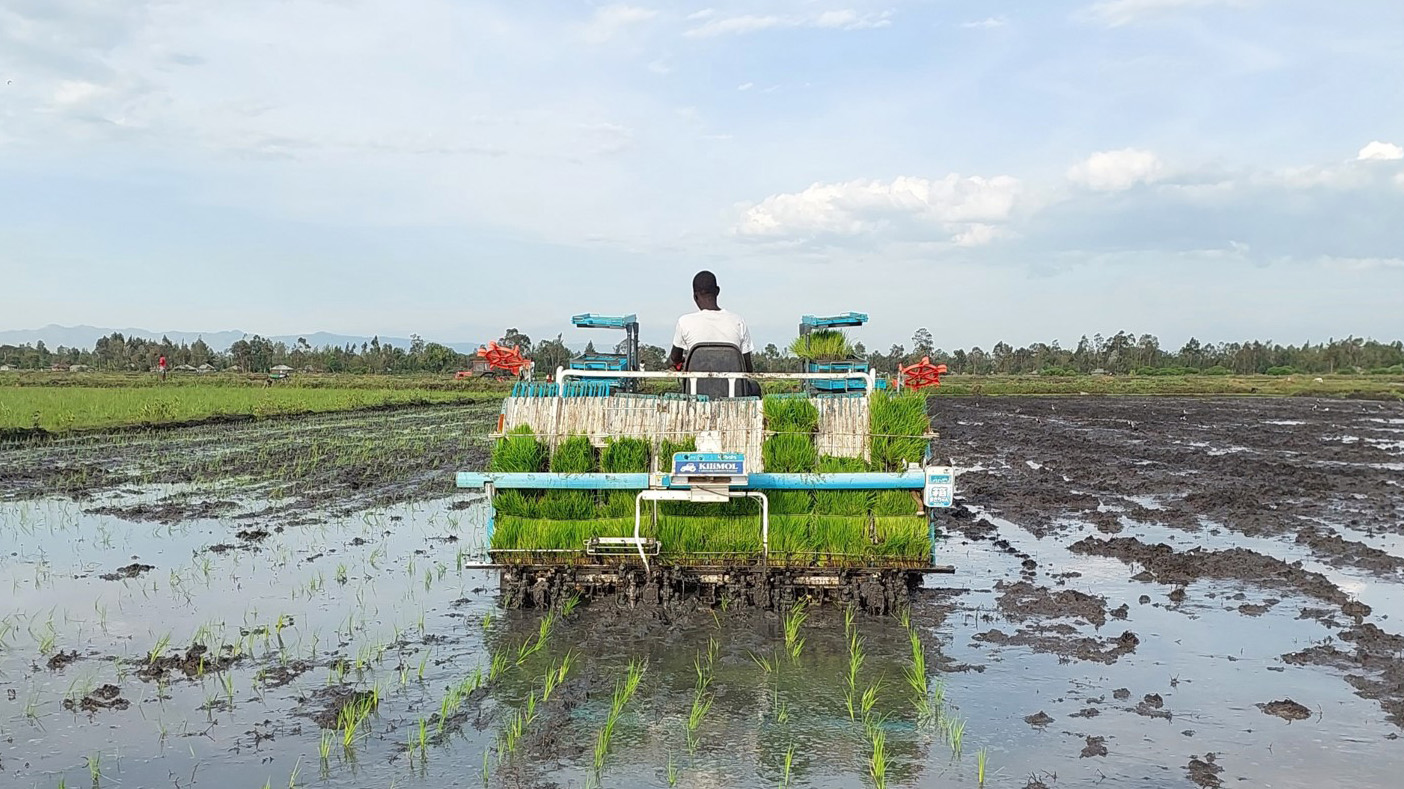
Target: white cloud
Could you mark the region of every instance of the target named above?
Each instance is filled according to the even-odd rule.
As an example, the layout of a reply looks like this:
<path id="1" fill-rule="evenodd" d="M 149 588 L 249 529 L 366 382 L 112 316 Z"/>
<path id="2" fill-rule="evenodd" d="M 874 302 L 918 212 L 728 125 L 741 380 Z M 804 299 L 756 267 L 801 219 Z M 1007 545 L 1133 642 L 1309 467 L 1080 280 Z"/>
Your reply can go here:
<path id="1" fill-rule="evenodd" d="M 1381 161 L 1390 161 L 1404 159 L 1404 147 L 1395 144 L 1379 141 L 1373 141 L 1360 149 L 1356 160 L 1365 161 L 1370 160 Z"/>
<path id="2" fill-rule="evenodd" d="M 1163 175 L 1164 166 L 1155 154 L 1148 151 L 1127 148 L 1119 150 L 1098 152 L 1067 170 L 1067 178 L 1073 182 L 1095 191 L 1123 191 L 1141 183 L 1151 183 Z"/>
<path id="3" fill-rule="evenodd" d="M 1337 270 L 1358 272 L 1385 269 L 1404 269 L 1404 258 L 1367 257 L 1361 258 L 1324 256 L 1319 260 L 1323 265 Z"/>
<path id="4" fill-rule="evenodd" d="M 689 14 L 684 18 L 688 21 L 696 21 L 709 18 L 715 15 L 715 10 L 711 8 L 706 8 Z"/>
<path id="5" fill-rule="evenodd" d="M 1253 0 L 1103 0 L 1084 9 L 1085 16 L 1112 27 L 1122 26 L 1142 21 L 1146 19 L 1188 9 L 1201 8 L 1222 5 L 1239 6 L 1246 5 Z"/>
<path id="6" fill-rule="evenodd" d="M 741 84 L 737 86 L 737 91 L 745 91 L 749 90 L 754 87 L 754 83 L 750 82 L 746 82 Z"/>
<path id="7" fill-rule="evenodd" d="M 90 82 L 78 80 L 66 80 L 60 82 L 53 93 L 53 103 L 60 105 L 72 105 L 81 103 L 96 96 L 102 89 L 97 85 Z"/>
<path id="8" fill-rule="evenodd" d="M 1007 25 L 1007 18 L 1003 15 L 995 17 L 988 17 L 982 20 L 973 21 L 962 23 L 961 27 L 968 29 L 991 29 L 1001 27 Z"/>
<path id="9" fill-rule="evenodd" d="M 739 235 L 757 237 L 832 235 L 856 236 L 898 231 L 912 225 L 925 234 L 933 228 L 950 237 L 952 242 L 969 247 L 989 242 L 995 235 L 995 224 L 1009 220 L 1023 187 L 1020 181 L 1011 177 L 964 177 L 952 173 L 943 178 L 899 177 L 891 181 L 861 180 L 829 184 L 817 183 L 800 192 L 775 194 L 747 208 L 735 230 Z"/>
<path id="10" fill-rule="evenodd" d="M 848 9 L 821 12 L 817 15 L 801 16 L 758 15 L 751 14 L 711 19 L 703 24 L 686 30 L 684 35 L 693 38 L 702 38 L 733 34 L 746 34 L 774 28 L 815 28 L 845 30 L 858 30 L 880 28 L 890 25 L 891 12 L 885 11 L 878 13 L 861 13 Z"/>
<path id="11" fill-rule="evenodd" d="M 657 16 L 658 10 L 620 4 L 613 4 L 597 8 L 590 21 L 585 24 L 581 31 L 582 38 L 588 43 L 599 44 L 607 42 L 628 26 L 649 20 Z"/>

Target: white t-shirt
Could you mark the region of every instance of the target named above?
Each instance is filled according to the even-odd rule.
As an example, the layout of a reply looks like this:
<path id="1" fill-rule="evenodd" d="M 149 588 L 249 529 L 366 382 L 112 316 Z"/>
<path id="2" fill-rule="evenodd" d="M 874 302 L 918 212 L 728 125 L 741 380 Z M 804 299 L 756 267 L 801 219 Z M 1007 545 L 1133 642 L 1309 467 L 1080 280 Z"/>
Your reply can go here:
<path id="1" fill-rule="evenodd" d="M 672 344 L 686 352 L 694 346 L 703 343 L 725 343 L 738 346 L 743 354 L 755 353 L 750 333 L 743 319 L 739 316 L 722 309 L 717 310 L 701 310 L 681 316 L 678 320 Z"/>

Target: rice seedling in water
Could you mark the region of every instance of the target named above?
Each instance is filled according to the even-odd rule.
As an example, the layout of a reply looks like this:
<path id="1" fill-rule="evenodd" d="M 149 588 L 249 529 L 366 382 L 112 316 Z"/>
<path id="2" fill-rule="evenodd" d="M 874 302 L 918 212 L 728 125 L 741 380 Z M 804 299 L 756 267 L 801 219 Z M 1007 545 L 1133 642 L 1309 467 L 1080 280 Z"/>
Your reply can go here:
<path id="1" fill-rule="evenodd" d="M 977 781 L 980 786 L 984 785 L 986 778 L 987 752 L 987 748 L 981 748 L 976 752 L 977 770 Z"/>
<path id="2" fill-rule="evenodd" d="M 602 770 L 615 726 L 624 709 L 635 693 L 641 681 L 644 670 L 643 664 L 637 660 L 631 660 L 622 679 L 617 681 L 611 701 L 611 706 L 605 722 L 597 737 L 594 755 L 594 766 L 597 774 Z"/>
<path id="3" fill-rule="evenodd" d="M 929 721 L 936 716 L 931 703 L 923 644 L 918 633 L 912 628 L 908 632 L 912 655 L 910 663 L 905 669 L 906 680 L 913 693 L 913 703 L 919 723 Z"/>
<path id="4" fill-rule="evenodd" d="M 886 785 L 886 760 L 885 745 L 886 735 L 884 730 L 879 726 L 874 726 L 869 730 L 871 747 L 870 760 L 870 773 L 877 789 L 884 789 Z"/>
<path id="5" fill-rule="evenodd" d="M 848 643 L 849 660 L 848 662 L 847 685 L 845 693 L 846 704 L 850 720 L 856 720 L 854 703 L 858 696 L 857 683 L 859 673 L 865 660 L 865 655 L 862 645 L 862 641 L 855 630 L 849 634 Z"/>
<path id="6" fill-rule="evenodd" d="M 946 729 L 947 739 L 952 751 L 952 756 L 958 758 L 962 752 L 963 736 L 965 725 L 965 721 L 952 718 L 946 719 Z"/>
<path id="7" fill-rule="evenodd" d="M 674 758 L 670 751 L 668 758 L 666 769 L 666 776 L 667 784 L 670 788 L 676 786 L 678 781 L 678 772 Z"/>
<path id="8" fill-rule="evenodd" d="M 795 746 L 793 741 L 786 750 L 782 764 L 782 787 L 789 787 L 791 783 L 793 771 L 793 763 L 795 751 Z"/>
<path id="9" fill-rule="evenodd" d="M 799 635 L 800 629 L 807 618 L 807 604 L 802 600 L 797 600 L 786 615 L 783 624 L 786 649 L 792 660 L 798 660 L 803 649 L 804 639 Z"/>

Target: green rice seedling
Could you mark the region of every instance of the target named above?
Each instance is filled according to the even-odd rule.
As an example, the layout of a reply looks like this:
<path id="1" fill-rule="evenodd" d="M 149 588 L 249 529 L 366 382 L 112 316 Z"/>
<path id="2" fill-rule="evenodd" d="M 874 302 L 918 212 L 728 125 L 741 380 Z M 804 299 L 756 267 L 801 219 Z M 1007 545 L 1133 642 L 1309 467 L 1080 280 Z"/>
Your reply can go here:
<path id="1" fill-rule="evenodd" d="M 815 503 L 813 512 L 826 515 L 864 516 L 869 512 L 871 495 L 867 491 L 855 490 L 834 490 L 832 491 L 816 491 L 814 495 Z M 819 459 L 817 469 L 819 473 L 845 473 L 862 472 L 866 470 L 866 464 L 859 458 L 824 456 Z"/>
<path id="2" fill-rule="evenodd" d="M 977 770 L 977 781 L 979 786 L 983 786 L 986 780 L 987 752 L 987 748 L 981 748 L 976 752 Z"/>
<path id="3" fill-rule="evenodd" d="M 886 735 L 884 730 L 879 727 L 873 727 L 870 733 L 871 750 L 870 755 L 870 773 L 877 789 L 884 789 L 886 785 L 886 760 L 885 745 Z"/>
<path id="4" fill-rule="evenodd" d="M 767 431 L 779 434 L 783 433 L 812 434 L 817 432 L 819 419 L 817 407 L 811 399 L 805 396 L 783 395 L 770 395 L 765 398 L 762 405 L 764 422 Z"/>
<path id="5" fill-rule="evenodd" d="M 918 463 L 922 461 L 929 445 L 930 420 L 926 412 L 926 395 L 914 393 L 878 395 L 870 399 L 870 426 L 872 434 L 871 455 L 874 471 L 901 471 L 910 463 Z"/>
<path id="6" fill-rule="evenodd" d="M 546 469 L 548 456 L 547 445 L 537 440 L 530 426 L 520 425 L 509 432 L 495 443 L 489 465 L 490 471 L 505 472 L 538 472 Z"/>
<path id="7" fill-rule="evenodd" d="M 669 752 L 665 775 L 668 787 L 673 787 L 677 786 L 679 774 L 673 754 Z"/>
<path id="8" fill-rule="evenodd" d="M 864 720 L 869 722 L 871 712 L 875 705 L 881 686 L 881 681 L 875 684 L 868 686 L 863 692 L 860 699 L 860 711 Z"/>
<path id="9" fill-rule="evenodd" d="M 904 671 L 909 688 L 913 691 L 913 704 L 919 723 L 932 720 L 935 716 L 930 697 L 929 682 L 926 672 L 926 665 L 924 649 L 920 636 L 914 629 L 909 629 L 908 633 L 912 654 L 911 661 Z"/>
<path id="10" fill-rule="evenodd" d="M 171 634 L 167 632 L 159 638 L 149 653 L 149 664 L 153 664 L 163 655 L 171 640 Z"/>
<path id="11" fill-rule="evenodd" d="M 771 673 L 775 669 L 774 659 L 763 657 L 751 651 L 750 655 L 751 659 L 767 674 Z"/>
<path id="12" fill-rule="evenodd" d="M 787 747 L 782 764 L 782 778 L 781 787 L 786 788 L 791 785 L 793 770 L 793 764 L 795 752 L 795 746 L 793 742 Z"/>
<path id="13" fill-rule="evenodd" d="M 807 473 L 814 472 L 817 464 L 817 451 L 812 436 L 806 434 L 788 433 L 781 433 L 768 437 L 762 444 L 762 455 L 765 471 L 773 473 Z"/>
<path id="14" fill-rule="evenodd" d="M 814 508 L 814 492 L 807 490 L 779 490 L 767 493 L 772 518 L 778 515 L 808 515 Z"/>
<path id="15" fill-rule="evenodd" d="M 637 690 L 642 678 L 644 667 L 639 660 L 631 660 L 622 679 L 616 682 L 615 690 L 611 700 L 611 706 L 605 722 L 598 734 L 594 754 L 594 763 L 596 774 L 602 769 L 608 751 L 614 728 L 625 707 Z"/>
<path id="16" fill-rule="evenodd" d="M 589 473 L 595 471 L 598 466 L 595 450 L 587 436 L 577 435 L 562 440 L 557 446 L 549 461 L 549 470 L 556 473 L 567 474 Z"/>
<path id="17" fill-rule="evenodd" d="M 101 777 L 101 752 L 99 751 L 86 758 L 90 774 L 92 784 L 95 788 L 100 785 Z"/>
<path id="18" fill-rule="evenodd" d="M 947 720 L 947 739 L 952 751 L 952 757 L 957 758 L 961 755 L 965 722 L 962 720 L 951 718 Z"/>
<path id="19" fill-rule="evenodd" d="M 491 682 L 501 677 L 510 666 L 511 662 L 510 658 L 504 653 L 499 653 L 493 656 L 490 667 L 488 681 Z"/>
<path id="20" fill-rule="evenodd" d="M 797 357 L 807 360 L 838 360 L 847 358 L 852 355 L 852 349 L 844 332 L 833 329 L 820 329 L 800 336 L 791 343 L 790 350 Z"/>
<path id="21" fill-rule="evenodd" d="M 798 660 L 804 646 L 804 639 L 799 635 L 800 629 L 807 618 L 807 603 L 803 600 L 797 600 L 791 607 L 784 619 L 783 626 L 786 649 L 792 660 Z"/>
<path id="22" fill-rule="evenodd" d="M 848 637 L 848 672 L 846 678 L 845 700 L 850 720 L 856 720 L 854 703 L 858 696 L 857 683 L 859 673 L 865 661 L 865 654 L 862 644 L 862 640 L 854 630 Z"/>
<path id="23" fill-rule="evenodd" d="M 698 742 L 697 731 L 706 715 L 709 711 L 715 698 L 711 693 L 699 692 L 695 694 L 687 723 L 686 736 L 689 752 L 695 752 Z"/>

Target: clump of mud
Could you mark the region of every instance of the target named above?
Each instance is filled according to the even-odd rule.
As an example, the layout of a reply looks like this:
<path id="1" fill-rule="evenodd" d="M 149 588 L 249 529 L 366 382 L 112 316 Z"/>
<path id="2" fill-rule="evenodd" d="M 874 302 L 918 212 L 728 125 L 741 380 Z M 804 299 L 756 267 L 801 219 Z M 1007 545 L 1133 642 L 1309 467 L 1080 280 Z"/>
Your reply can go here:
<path id="1" fill-rule="evenodd" d="M 1085 736 L 1085 747 L 1081 750 L 1079 758 L 1104 757 L 1108 756 L 1108 750 L 1105 745 L 1105 737 L 1099 736 Z"/>
<path id="2" fill-rule="evenodd" d="M 1048 618 L 1080 618 L 1100 628 L 1107 621 L 1106 598 L 1067 589 L 1055 593 L 1044 587 L 1037 586 L 1027 581 L 1021 581 L 1005 586 L 1002 581 L 996 584 L 996 588 L 1004 590 L 998 601 L 999 608 L 1010 618 L 1022 620 Z"/>
<path id="3" fill-rule="evenodd" d="M 301 660 L 295 660 L 288 663 L 261 670 L 258 675 L 266 688 L 279 688 L 289 684 L 300 676 L 313 668 L 311 663 Z"/>
<path id="4" fill-rule="evenodd" d="M 1290 722 L 1296 720 L 1304 720 L 1311 717 L 1311 712 L 1306 706 L 1289 699 L 1280 700 L 1254 705 L 1267 714 L 1279 717 Z"/>
<path id="5" fill-rule="evenodd" d="M 1134 632 L 1126 631 L 1116 638 L 1098 638 L 1076 635 L 1076 629 L 1066 625 L 1038 626 L 1022 629 L 1011 635 L 998 630 L 992 630 L 973 636 L 975 640 L 997 645 L 1024 646 L 1032 648 L 1036 652 L 1055 654 L 1063 657 L 1111 665 L 1125 655 L 1133 653 L 1140 642 L 1139 638 Z"/>
<path id="6" fill-rule="evenodd" d="M 105 573 L 99 576 L 102 580 L 115 581 L 136 578 L 148 571 L 155 569 L 153 565 L 144 564 L 137 562 L 132 563 L 113 572 Z"/>
<path id="7" fill-rule="evenodd" d="M 374 691 L 364 690 L 357 690 L 345 684 L 320 688 L 307 697 L 299 698 L 300 705 L 311 708 L 297 713 L 311 718 L 321 729 L 337 729 L 341 724 L 342 712 L 346 707 L 364 704 L 375 697 Z"/>
<path id="8" fill-rule="evenodd" d="M 1208 789 L 1216 789 L 1223 786 L 1222 780 L 1217 777 L 1225 769 L 1220 765 L 1216 763 L 1217 755 L 1209 751 L 1202 760 L 1197 756 L 1192 755 L 1186 769 L 1189 780 L 1201 787 Z"/>
<path id="9" fill-rule="evenodd" d="M 1037 713 L 1023 717 L 1025 722 L 1032 726 L 1039 727 L 1046 726 L 1054 720 L 1051 716 L 1047 715 L 1044 711 L 1041 710 Z"/>
<path id="10" fill-rule="evenodd" d="M 92 714 L 101 710 L 110 709 L 125 710 L 130 707 L 130 702 L 120 696 L 121 690 L 117 686 L 110 684 L 104 684 L 79 700 L 68 698 L 63 700 L 62 705 L 65 710 L 72 711 L 81 711 Z"/>
<path id="11" fill-rule="evenodd" d="M 187 678 L 195 678 L 211 672 L 222 671 L 238 663 L 243 657 L 235 654 L 234 646 L 224 645 L 217 654 L 211 653 L 204 644 L 193 644 L 182 654 L 165 655 L 146 660 L 135 672 L 138 677 L 147 681 L 168 679 L 174 674 L 180 674 Z"/>
<path id="12" fill-rule="evenodd" d="M 1147 544 L 1134 537 L 1117 537 L 1102 539 L 1087 537 L 1069 546 L 1070 552 L 1119 559 L 1129 564 L 1138 564 L 1145 569 L 1132 578 L 1182 587 L 1199 579 L 1235 580 L 1249 582 L 1264 587 L 1292 591 L 1337 605 L 1348 615 L 1360 618 L 1370 614 L 1370 607 L 1352 599 L 1323 575 L 1303 569 L 1300 563 L 1290 563 L 1243 548 L 1234 548 L 1218 551 L 1197 548 L 1180 553 L 1165 543 Z"/>
<path id="13" fill-rule="evenodd" d="M 1315 665 L 1332 667 L 1346 672 L 1346 681 L 1353 686 L 1360 697 L 1378 701 L 1392 723 L 1404 728 L 1404 656 L 1404 637 L 1385 632 L 1373 624 L 1365 623 L 1340 632 L 1340 639 L 1353 646 L 1353 651 L 1342 650 L 1332 643 L 1319 644 L 1300 651 L 1281 656 L 1286 663 L 1297 665 Z"/>
<path id="14" fill-rule="evenodd" d="M 49 658 L 46 664 L 47 668 L 52 671 L 60 670 L 64 668 L 68 665 L 80 659 L 78 652 L 73 650 L 66 653 L 60 650 Z"/>

